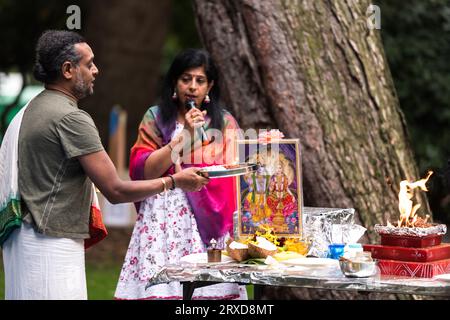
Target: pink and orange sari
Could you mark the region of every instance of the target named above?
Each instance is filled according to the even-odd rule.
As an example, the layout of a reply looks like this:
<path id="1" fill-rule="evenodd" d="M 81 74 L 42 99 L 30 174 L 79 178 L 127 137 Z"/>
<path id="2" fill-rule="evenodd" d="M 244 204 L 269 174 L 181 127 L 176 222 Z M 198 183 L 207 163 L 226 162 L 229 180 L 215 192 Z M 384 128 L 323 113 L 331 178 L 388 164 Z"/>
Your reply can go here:
<path id="1" fill-rule="evenodd" d="M 219 239 L 228 233 L 233 235 L 233 213 L 236 209 L 236 185 L 235 178 L 212 179 L 200 192 L 186 192 L 188 200 L 194 214 L 202 241 L 208 246 L 211 239 Z M 134 180 L 144 179 L 144 167 L 146 159 L 156 150 L 170 142 L 170 138 L 175 129 L 175 123 L 165 127 L 160 119 L 157 105 L 149 109 L 145 115 L 139 127 L 137 142 L 131 149 L 130 162 L 130 177 Z M 224 126 L 221 137 L 217 138 L 211 144 L 202 147 L 200 160 L 191 164 L 182 164 L 183 169 L 190 166 L 200 167 L 225 164 L 234 159 L 235 148 L 234 144 L 239 130 L 237 122 L 228 112 L 224 112 Z M 164 175 L 173 174 L 175 170 L 173 164 Z M 205 129 L 208 135 L 208 126 L 210 119 L 206 117 Z M 136 203 L 138 213 L 140 203 Z M 199 158 L 196 153 L 195 160 Z"/>

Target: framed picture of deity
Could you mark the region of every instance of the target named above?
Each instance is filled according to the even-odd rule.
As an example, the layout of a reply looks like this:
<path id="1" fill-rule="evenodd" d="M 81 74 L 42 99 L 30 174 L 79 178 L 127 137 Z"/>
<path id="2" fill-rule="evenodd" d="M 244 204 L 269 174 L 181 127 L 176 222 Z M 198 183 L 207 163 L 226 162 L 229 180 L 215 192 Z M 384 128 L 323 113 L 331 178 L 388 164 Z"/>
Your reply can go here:
<path id="1" fill-rule="evenodd" d="M 302 220 L 303 198 L 301 174 L 300 148 L 298 139 L 279 139 L 266 143 L 256 140 L 237 140 L 237 153 L 240 163 L 258 163 L 258 171 L 237 177 L 238 237 L 245 238 L 254 235 L 256 231 L 263 231 L 269 227 L 278 237 L 302 238 Z"/>

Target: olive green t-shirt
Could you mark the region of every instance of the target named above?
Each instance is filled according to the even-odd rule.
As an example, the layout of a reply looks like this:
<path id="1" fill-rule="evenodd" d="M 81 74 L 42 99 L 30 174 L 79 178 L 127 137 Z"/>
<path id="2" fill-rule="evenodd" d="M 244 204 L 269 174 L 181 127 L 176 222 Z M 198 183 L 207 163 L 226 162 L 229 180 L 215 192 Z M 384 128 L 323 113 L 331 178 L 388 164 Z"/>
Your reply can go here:
<path id="1" fill-rule="evenodd" d="M 91 117 L 85 112 L 79 109 L 76 102 L 62 93 L 52 90 L 44 90 L 31 101 L 24 114 L 19 134 L 18 155 L 19 192 L 22 198 L 22 206 L 26 214 L 24 221 L 33 224 L 38 232 L 51 236 L 78 239 L 84 239 L 89 237 L 89 218 L 92 193 L 92 184 L 86 175 L 77 157 L 99 151 L 104 150 L 98 131 Z"/>

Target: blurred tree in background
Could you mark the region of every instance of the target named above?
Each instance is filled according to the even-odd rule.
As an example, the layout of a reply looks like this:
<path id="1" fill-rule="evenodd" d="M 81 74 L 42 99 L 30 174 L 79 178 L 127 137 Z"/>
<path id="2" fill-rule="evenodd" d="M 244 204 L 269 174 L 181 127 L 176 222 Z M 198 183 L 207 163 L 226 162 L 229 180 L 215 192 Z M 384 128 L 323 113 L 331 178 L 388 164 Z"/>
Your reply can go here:
<path id="1" fill-rule="evenodd" d="M 171 23 L 163 49 L 163 61 L 161 65 L 161 75 L 165 74 L 176 55 L 182 50 L 186 48 L 198 48 L 203 47 L 199 37 L 195 23 L 194 13 L 192 7 L 191 1 L 181 0 L 173 0 L 173 5 L 171 15 Z"/>
<path id="2" fill-rule="evenodd" d="M 18 1 L 10 0 L 0 0 L 0 41 L 1 45 L 0 54 L 0 72 L 17 72 L 21 74 L 23 79 L 22 90 L 27 85 L 36 81 L 30 75 L 34 62 L 34 51 L 37 39 L 42 32 L 47 29 L 64 29 L 67 17 L 65 14 L 67 8 L 74 0 L 22 0 Z M 18 95 L 16 99 L 10 104 L 5 107 L 0 115 L 0 133 L 5 132 L 7 125 L 7 113 L 18 103 L 20 95 Z M 79 1 L 81 4 L 85 1 Z"/>
<path id="3" fill-rule="evenodd" d="M 381 7 L 381 33 L 386 54 L 402 109 L 406 118 L 413 148 L 421 175 L 429 169 L 436 171 L 429 182 L 430 190 L 427 194 L 435 219 L 450 223 L 450 188 L 444 175 L 450 147 L 450 65 L 447 61 L 450 57 L 450 0 L 414 0 L 406 1 L 379 0 L 373 3 Z M 136 131 L 135 124 L 142 115 L 145 108 L 154 103 L 161 78 L 175 55 L 181 50 L 187 47 L 201 47 L 193 13 L 192 2 L 187 0 L 143 1 L 133 1 L 134 5 L 120 1 L 96 2 L 95 10 L 92 1 L 78 0 L 0 0 L 0 71 L 15 71 L 25 75 L 26 84 L 34 81 L 30 74 L 34 60 L 34 49 L 38 36 L 46 29 L 64 29 L 67 17 L 66 8 L 72 4 L 80 5 L 82 16 L 82 34 L 90 38 L 90 31 L 84 29 L 85 23 L 90 17 L 101 19 L 113 8 L 127 7 L 138 12 L 112 21 L 119 29 L 128 24 L 134 25 L 136 29 L 131 37 L 138 37 L 145 25 L 141 17 L 140 23 L 132 24 L 139 16 L 139 11 L 150 6 L 153 14 L 145 17 L 162 17 L 162 25 L 155 24 L 150 33 L 158 33 L 158 26 L 165 30 L 165 38 L 154 52 L 160 49 L 159 58 L 153 60 L 158 67 L 146 76 L 155 80 L 127 90 L 124 86 L 120 92 L 115 92 L 115 101 L 124 105 L 134 122 L 128 124 L 129 136 L 128 145 L 132 143 Z M 107 114 L 112 106 L 110 102 L 102 104 L 102 97 L 98 96 L 99 102 L 92 103 L 97 108 L 103 109 L 102 116 L 97 117 L 96 122 L 102 134 L 103 142 L 107 143 L 106 134 L 108 126 Z M 93 41 L 112 42 L 111 51 L 115 50 L 114 41 L 114 33 L 109 32 Z M 125 84 L 132 74 L 126 74 L 114 81 Z M 106 68 L 120 68 L 120 63 L 112 61 Z M 95 88 L 103 81 L 101 73 Z M 132 98 L 128 91 L 140 97 Z M 103 58 L 98 61 L 103 66 Z M 141 70 L 149 70 L 149 66 Z M 120 98 L 128 94 L 128 98 Z M 133 55 L 130 50 L 127 55 Z"/>
<path id="4" fill-rule="evenodd" d="M 97 125 L 104 145 L 108 148 L 111 131 L 108 125 L 112 108 L 117 104 L 127 112 L 126 137 L 126 143 L 125 150 L 130 150 L 136 139 L 138 127 L 144 114 L 156 97 L 160 76 L 160 68 L 162 60 L 162 49 L 166 40 L 171 20 L 172 1 L 168 0 L 130 0 L 126 1 L 118 0 L 91 0 L 85 8 L 81 8 L 82 12 L 86 12 L 86 17 L 82 23 L 81 31 L 94 52 L 96 65 L 99 69 L 99 74 L 96 80 L 94 95 L 80 101 L 80 106 L 89 112 Z"/>
<path id="5" fill-rule="evenodd" d="M 3 45 L 0 51 L 0 71 L 7 72 L 11 71 L 20 72 L 25 80 L 23 86 L 36 82 L 31 74 L 34 62 L 36 41 L 43 31 L 49 29 L 66 29 L 66 22 L 71 13 L 67 13 L 67 7 L 71 5 L 79 5 L 81 13 L 81 30 L 73 30 L 81 33 L 92 47 L 96 56 L 96 63 L 101 71 L 96 83 L 95 95 L 84 100 L 79 104 L 89 111 L 97 125 L 104 144 L 108 148 L 108 133 L 109 113 L 114 105 L 119 104 L 128 112 L 127 137 L 127 151 L 136 139 L 137 128 L 146 109 L 155 102 L 163 74 L 167 71 L 169 64 L 177 53 L 184 48 L 201 46 L 197 33 L 190 1 L 153 0 L 153 1 L 131 0 L 127 2 L 112 0 L 107 2 L 100 0 L 85 1 L 81 0 L 18 0 L 0 0 L 0 40 Z M 0 110 L 3 125 L 1 131 L 6 130 L 8 111 L 17 105 L 19 96 L 9 107 Z"/>
<path id="6" fill-rule="evenodd" d="M 34 61 L 34 51 L 37 39 L 42 32 L 47 29 L 65 29 L 66 17 L 66 8 L 75 1 L 71 0 L 0 0 L 0 37 L 1 41 L 0 60 L 0 71 L 31 71 Z"/>
<path id="7" fill-rule="evenodd" d="M 399 1 L 381 0 L 377 3 L 381 9 L 381 30 L 382 38 L 401 106 L 407 120 L 412 146 L 414 150 L 420 171 L 424 175 L 429 168 L 435 172 L 430 180 L 428 197 L 435 219 L 450 223 L 450 188 L 445 175 L 446 167 L 450 154 L 450 0 L 421 0 Z"/>

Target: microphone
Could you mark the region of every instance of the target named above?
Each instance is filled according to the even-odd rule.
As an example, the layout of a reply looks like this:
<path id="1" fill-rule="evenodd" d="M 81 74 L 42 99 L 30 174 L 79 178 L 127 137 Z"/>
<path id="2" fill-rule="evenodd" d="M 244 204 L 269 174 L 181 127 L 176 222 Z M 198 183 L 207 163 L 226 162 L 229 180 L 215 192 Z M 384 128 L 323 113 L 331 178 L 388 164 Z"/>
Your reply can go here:
<path id="1" fill-rule="evenodd" d="M 196 128 L 197 133 L 199 136 L 202 142 L 203 147 L 204 146 L 208 145 L 208 144 L 213 141 L 209 141 L 209 139 L 203 127 L 204 126 L 201 126 Z M 185 103 L 187 110 L 189 110 L 195 107 L 196 107 L 195 102 L 193 99 L 187 99 Z"/>

